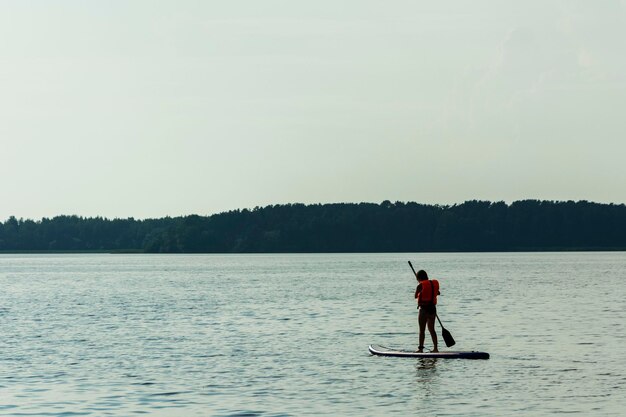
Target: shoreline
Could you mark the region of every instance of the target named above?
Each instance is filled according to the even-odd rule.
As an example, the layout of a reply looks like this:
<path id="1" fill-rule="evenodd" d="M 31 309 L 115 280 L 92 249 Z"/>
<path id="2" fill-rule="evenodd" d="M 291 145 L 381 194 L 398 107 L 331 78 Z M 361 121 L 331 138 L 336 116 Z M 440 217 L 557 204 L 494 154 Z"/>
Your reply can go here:
<path id="1" fill-rule="evenodd" d="M 594 253 L 601 252 L 626 252 L 626 248 L 529 248 L 521 248 L 510 250 L 443 250 L 421 251 L 281 251 L 271 252 L 267 251 L 261 252 L 244 251 L 240 252 L 151 252 L 140 250 L 79 250 L 75 251 L 71 250 L 0 250 L 0 255 L 17 254 L 42 254 L 46 255 L 53 254 L 109 254 L 113 255 L 132 254 L 163 255 L 188 255 L 192 254 L 201 255 L 205 254 L 226 255 L 261 255 L 265 254 L 269 255 L 288 254 L 363 254 L 429 254 L 450 253 L 469 254 L 474 253 L 478 254 L 487 253 L 572 253 L 592 252 Z"/>

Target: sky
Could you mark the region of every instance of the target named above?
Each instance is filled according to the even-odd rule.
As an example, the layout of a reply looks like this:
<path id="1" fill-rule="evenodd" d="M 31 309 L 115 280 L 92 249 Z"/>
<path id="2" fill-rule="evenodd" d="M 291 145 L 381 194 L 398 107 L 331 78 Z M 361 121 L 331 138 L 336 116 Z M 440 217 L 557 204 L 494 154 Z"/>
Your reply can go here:
<path id="1" fill-rule="evenodd" d="M 145 218 L 194 214 L 206 215 L 233 209 L 288 203 L 414 201 L 431 204 L 452 204 L 474 199 L 511 202 L 522 199 L 573 200 L 626 203 L 626 1 L 539 0 L 513 1 L 330 0 L 168 1 L 146 0 L 0 0 L 0 221 L 12 216 L 36 219 L 63 214 Z"/>

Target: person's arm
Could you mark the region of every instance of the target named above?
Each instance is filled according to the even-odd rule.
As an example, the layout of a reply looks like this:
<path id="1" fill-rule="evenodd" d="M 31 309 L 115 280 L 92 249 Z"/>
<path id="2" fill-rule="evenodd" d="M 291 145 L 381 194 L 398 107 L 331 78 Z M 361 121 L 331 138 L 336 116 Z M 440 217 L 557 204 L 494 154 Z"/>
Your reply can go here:
<path id="1" fill-rule="evenodd" d="M 422 289 L 422 288 L 421 284 L 417 284 L 419 285 L 416 288 L 415 295 L 414 297 L 417 301 L 418 296 Z"/>

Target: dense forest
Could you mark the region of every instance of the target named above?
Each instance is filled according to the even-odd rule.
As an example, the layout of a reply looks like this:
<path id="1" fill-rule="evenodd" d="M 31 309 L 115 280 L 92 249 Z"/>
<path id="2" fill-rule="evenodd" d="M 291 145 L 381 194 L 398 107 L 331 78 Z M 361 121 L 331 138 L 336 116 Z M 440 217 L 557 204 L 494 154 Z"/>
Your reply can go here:
<path id="1" fill-rule="evenodd" d="M 583 201 L 564 202 L 525 200 L 507 204 L 503 202 L 471 201 L 454 205 L 430 205 L 385 201 L 380 204 L 367 203 L 353 204 L 289 204 L 230 211 L 209 216 L 192 215 L 183 217 L 137 220 L 132 218 L 124 219 L 86 218 L 75 216 L 58 216 L 37 221 L 11 218 L 0 224 L 0 251 L 10 252 L 31 251 L 78 251 L 174 253 L 346 252 L 501 251 L 572 250 L 626 250 L 626 205 L 602 204 Z"/>

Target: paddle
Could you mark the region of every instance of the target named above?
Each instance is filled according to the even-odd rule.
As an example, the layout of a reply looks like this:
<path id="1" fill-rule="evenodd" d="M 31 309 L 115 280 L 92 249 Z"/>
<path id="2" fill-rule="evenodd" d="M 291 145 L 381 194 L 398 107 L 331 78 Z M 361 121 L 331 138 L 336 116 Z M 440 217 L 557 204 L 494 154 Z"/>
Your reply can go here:
<path id="1" fill-rule="evenodd" d="M 452 347 L 456 343 L 450 332 L 446 329 L 443 326 L 440 319 L 439 318 L 437 314 L 436 317 L 442 329 L 442 336 L 447 347 Z"/>
<path id="2" fill-rule="evenodd" d="M 451 347 L 452 346 L 456 343 L 450 332 L 446 329 L 445 329 L 438 316 L 437 314 L 436 317 L 442 329 L 442 336 L 447 347 Z M 410 260 L 408 263 L 412 270 L 415 276 L 417 276 L 417 274 Z"/>

